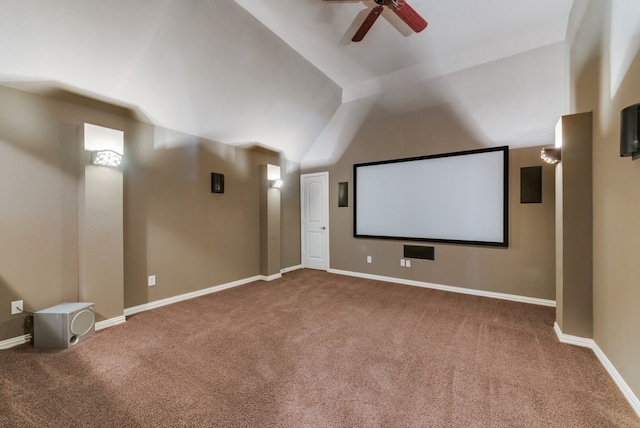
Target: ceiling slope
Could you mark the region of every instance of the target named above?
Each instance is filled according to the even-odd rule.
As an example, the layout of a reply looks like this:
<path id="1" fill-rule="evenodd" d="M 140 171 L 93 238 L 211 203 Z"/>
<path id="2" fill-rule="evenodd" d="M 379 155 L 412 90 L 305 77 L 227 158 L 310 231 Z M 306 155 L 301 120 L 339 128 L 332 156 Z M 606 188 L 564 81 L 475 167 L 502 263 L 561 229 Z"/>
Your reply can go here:
<path id="1" fill-rule="evenodd" d="M 453 103 L 462 111 L 481 111 L 474 120 L 487 138 L 487 143 L 508 140 L 517 145 L 540 140 L 531 136 L 531 129 L 561 113 L 565 90 L 557 90 L 564 82 L 557 69 L 565 64 L 557 46 L 563 42 L 572 0 L 411 0 L 412 7 L 429 21 L 429 28 L 416 35 L 391 13 L 385 13 L 360 44 L 349 40 L 375 2 L 368 1 L 281 0 L 275 1 L 251 0 L 135 0 L 106 2 L 99 0 L 0 0 L 0 81 L 10 84 L 17 82 L 53 82 L 86 96 L 115 102 L 138 109 L 155 125 L 233 145 L 259 145 L 283 152 L 286 157 L 299 163 L 307 156 L 326 161 L 341 151 L 371 109 L 387 109 L 392 112 L 413 111 L 435 103 Z M 527 107 L 526 125 L 508 131 L 500 120 L 488 118 L 523 105 Z M 478 107 L 479 99 L 493 96 L 503 104 L 494 111 L 489 104 Z M 521 97 L 536 97 L 534 91 L 543 88 L 548 104 Z M 494 68 L 505 84 L 494 82 L 486 70 Z M 527 69 L 533 58 L 543 61 Z M 525 91 L 524 83 L 535 84 Z M 552 134 L 553 122 L 545 132 Z"/>
<path id="2" fill-rule="evenodd" d="M 410 0 L 411 6 L 430 23 L 427 29 L 415 34 L 386 7 L 381 15 L 387 20 L 380 19 L 361 43 L 351 43 L 351 37 L 370 10 L 376 5 L 374 1 L 283 0 L 275 1 L 251 0 L 235 0 L 277 35 L 347 91 L 394 73 L 403 75 L 405 79 L 417 78 L 421 80 L 442 75 L 534 49 L 564 40 L 569 14 L 574 0 Z"/>
<path id="3" fill-rule="evenodd" d="M 288 158 L 297 161 L 303 157 L 340 104 L 341 90 L 337 85 L 233 1 L 198 1 L 142 0 L 111 2 L 92 0 L 60 0 L 55 2 L 31 0 L 17 2 L 2 0 L 0 19 L 0 79 L 4 82 L 58 82 L 66 88 L 74 88 L 83 95 L 114 100 L 138 108 L 156 125 L 234 145 L 257 144 L 284 152 Z"/>

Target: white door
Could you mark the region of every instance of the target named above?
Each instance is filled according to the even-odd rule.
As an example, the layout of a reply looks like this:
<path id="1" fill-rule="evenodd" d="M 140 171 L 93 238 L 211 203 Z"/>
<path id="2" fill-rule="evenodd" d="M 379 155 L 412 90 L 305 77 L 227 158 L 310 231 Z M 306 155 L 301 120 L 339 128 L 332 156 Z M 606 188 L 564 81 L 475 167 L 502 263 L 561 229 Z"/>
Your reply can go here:
<path id="1" fill-rule="evenodd" d="M 328 172 L 321 173 L 305 174 L 301 175 L 301 209 L 302 263 L 303 267 L 324 270 L 329 270 L 329 225 Z"/>

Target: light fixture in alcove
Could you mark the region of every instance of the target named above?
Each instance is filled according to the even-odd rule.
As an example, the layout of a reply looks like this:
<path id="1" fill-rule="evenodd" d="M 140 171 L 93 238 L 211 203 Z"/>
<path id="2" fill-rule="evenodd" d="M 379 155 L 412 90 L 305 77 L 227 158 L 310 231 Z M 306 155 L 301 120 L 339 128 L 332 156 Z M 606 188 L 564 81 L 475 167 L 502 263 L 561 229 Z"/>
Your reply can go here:
<path id="1" fill-rule="evenodd" d="M 550 164 L 557 164 L 561 159 L 561 149 L 559 148 L 542 148 L 541 153 L 541 159 Z"/>
<path id="2" fill-rule="evenodd" d="M 267 177 L 269 184 L 271 188 L 283 188 L 284 182 L 281 178 L 281 170 L 280 166 L 272 165 L 267 163 Z"/>
<path id="3" fill-rule="evenodd" d="M 122 155 L 114 151 L 110 150 L 102 150 L 98 151 L 91 151 L 91 163 L 95 165 L 102 166 L 118 168 L 122 161 Z"/>
<path id="4" fill-rule="evenodd" d="M 123 159 L 124 143 L 124 132 L 120 130 L 108 128 L 96 125 L 84 123 L 84 149 L 91 153 L 90 163 L 94 165 L 118 168 L 121 164 Z"/>

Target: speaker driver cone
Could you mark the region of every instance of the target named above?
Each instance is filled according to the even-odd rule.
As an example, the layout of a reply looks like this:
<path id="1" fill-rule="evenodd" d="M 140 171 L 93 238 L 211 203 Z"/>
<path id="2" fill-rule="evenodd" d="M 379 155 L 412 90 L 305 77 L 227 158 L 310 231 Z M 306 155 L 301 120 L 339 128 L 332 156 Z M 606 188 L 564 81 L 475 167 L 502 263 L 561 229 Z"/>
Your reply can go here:
<path id="1" fill-rule="evenodd" d="M 70 325 L 70 330 L 73 334 L 77 336 L 81 336 L 88 332 L 92 327 L 94 323 L 94 312 L 88 309 L 86 309 L 77 313 L 73 318 Z"/>

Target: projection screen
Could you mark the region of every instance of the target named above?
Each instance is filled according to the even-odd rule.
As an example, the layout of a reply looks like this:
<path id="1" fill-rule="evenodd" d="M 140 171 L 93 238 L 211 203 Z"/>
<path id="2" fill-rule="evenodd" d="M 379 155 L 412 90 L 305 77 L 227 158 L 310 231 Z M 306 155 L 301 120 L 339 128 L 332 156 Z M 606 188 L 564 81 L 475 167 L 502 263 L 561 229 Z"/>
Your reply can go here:
<path id="1" fill-rule="evenodd" d="M 358 164 L 354 164 L 354 237 L 438 242 L 508 247 L 508 146 L 492 148 L 403 159 Z"/>

